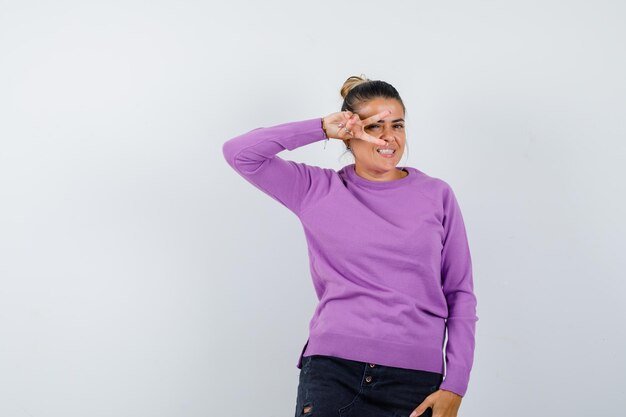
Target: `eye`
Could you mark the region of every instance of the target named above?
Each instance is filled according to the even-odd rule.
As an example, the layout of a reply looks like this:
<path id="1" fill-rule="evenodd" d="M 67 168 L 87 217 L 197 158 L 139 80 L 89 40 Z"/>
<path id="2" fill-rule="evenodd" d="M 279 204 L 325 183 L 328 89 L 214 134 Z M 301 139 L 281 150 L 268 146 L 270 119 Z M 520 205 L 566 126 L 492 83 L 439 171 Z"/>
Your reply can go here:
<path id="1" fill-rule="evenodd" d="M 393 126 L 399 128 L 401 129 L 405 127 L 401 124 L 397 124 Z"/>
<path id="2" fill-rule="evenodd" d="M 379 125 L 377 124 L 371 124 L 373 125 L 369 125 L 365 128 L 369 129 L 379 127 Z"/>

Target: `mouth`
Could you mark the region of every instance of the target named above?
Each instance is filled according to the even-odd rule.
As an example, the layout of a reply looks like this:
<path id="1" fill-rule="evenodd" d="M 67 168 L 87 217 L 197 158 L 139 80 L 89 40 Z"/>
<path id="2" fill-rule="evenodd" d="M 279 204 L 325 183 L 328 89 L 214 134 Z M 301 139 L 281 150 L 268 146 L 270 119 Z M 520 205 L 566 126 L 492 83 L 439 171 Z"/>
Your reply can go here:
<path id="1" fill-rule="evenodd" d="M 376 151 L 381 157 L 387 158 L 391 158 L 395 155 L 396 151 L 396 149 L 386 148 L 377 148 Z"/>

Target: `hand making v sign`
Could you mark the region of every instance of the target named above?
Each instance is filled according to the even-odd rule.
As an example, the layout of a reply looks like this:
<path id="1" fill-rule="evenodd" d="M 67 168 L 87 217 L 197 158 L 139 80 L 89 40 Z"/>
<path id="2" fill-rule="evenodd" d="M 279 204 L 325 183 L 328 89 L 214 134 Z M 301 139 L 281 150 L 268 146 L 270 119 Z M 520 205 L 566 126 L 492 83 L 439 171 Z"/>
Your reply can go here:
<path id="1" fill-rule="evenodd" d="M 342 140 L 355 139 L 359 139 L 370 142 L 377 145 L 385 146 L 387 142 L 370 135 L 365 132 L 365 126 L 378 121 L 391 113 L 388 109 L 363 120 L 361 120 L 358 114 L 350 111 L 346 111 L 333 113 L 323 118 L 323 125 L 328 137 Z"/>

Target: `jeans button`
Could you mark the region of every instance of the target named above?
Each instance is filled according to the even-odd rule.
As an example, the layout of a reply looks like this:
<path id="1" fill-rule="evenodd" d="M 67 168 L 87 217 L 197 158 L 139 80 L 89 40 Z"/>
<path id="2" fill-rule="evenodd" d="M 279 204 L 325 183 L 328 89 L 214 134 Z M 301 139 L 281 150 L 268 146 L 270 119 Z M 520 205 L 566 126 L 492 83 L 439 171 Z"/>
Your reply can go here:
<path id="1" fill-rule="evenodd" d="M 371 382 L 372 378 L 371 376 L 368 376 L 364 379 L 368 382 Z"/>
<path id="2" fill-rule="evenodd" d="M 375 367 L 375 364 L 374 363 L 370 363 L 369 365 L 371 368 Z"/>

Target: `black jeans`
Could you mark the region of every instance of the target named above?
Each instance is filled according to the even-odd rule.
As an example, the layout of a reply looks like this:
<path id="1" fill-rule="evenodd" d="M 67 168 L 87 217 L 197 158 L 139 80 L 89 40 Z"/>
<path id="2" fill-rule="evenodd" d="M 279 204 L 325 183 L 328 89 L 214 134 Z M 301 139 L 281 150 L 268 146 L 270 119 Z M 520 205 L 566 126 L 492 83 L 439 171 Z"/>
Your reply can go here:
<path id="1" fill-rule="evenodd" d="M 313 355 L 302 358 L 296 404 L 295 417 L 407 417 L 429 395 L 438 390 L 444 375 L 433 372 L 392 367 L 323 355 Z M 422 417 L 432 417 L 432 409 L 428 408 Z"/>

